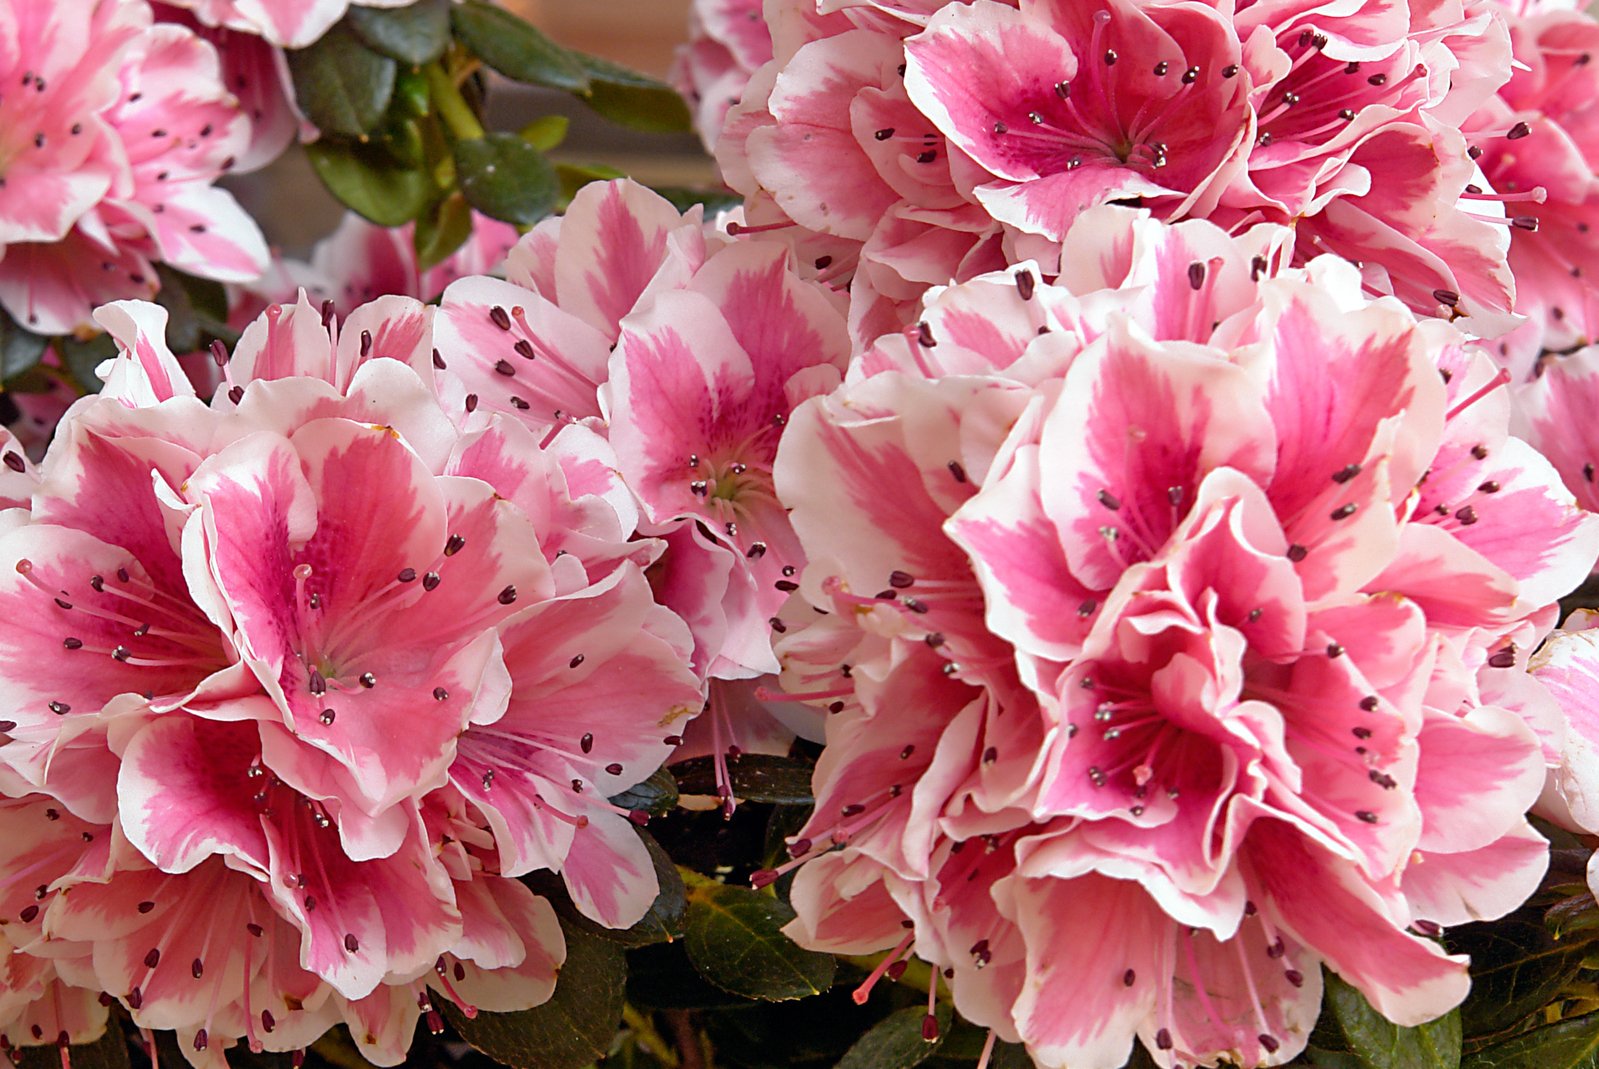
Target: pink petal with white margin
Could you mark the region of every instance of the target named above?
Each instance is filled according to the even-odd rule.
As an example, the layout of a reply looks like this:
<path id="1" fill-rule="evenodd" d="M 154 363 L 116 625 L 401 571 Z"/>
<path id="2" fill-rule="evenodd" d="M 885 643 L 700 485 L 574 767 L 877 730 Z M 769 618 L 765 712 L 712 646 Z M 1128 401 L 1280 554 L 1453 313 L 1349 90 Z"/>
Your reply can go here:
<path id="1" fill-rule="evenodd" d="M 410 367 L 423 381 L 431 384 L 433 371 L 432 358 L 432 309 L 409 296 L 384 295 L 351 311 L 339 326 L 339 336 L 335 357 L 337 370 L 332 382 L 344 392 L 350 392 L 353 375 L 368 362 L 383 359 L 395 360 Z"/>
<path id="2" fill-rule="evenodd" d="M 1425 852 L 1461 853 L 1485 848 L 1515 827 L 1537 799 L 1546 777 L 1541 746 L 1529 727 L 1516 714 L 1490 706 L 1480 706 L 1463 715 L 1435 714 L 1427 718 L 1418 737 L 1420 761 L 1414 790 L 1423 815 L 1422 833 L 1415 846 Z"/>
<path id="3" fill-rule="evenodd" d="M 464 944 L 491 902 L 506 933 L 518 940 L 524 952 L 517 962 L 493 968 L 472 958 L 462 944 L 453 949 L 449 957 L 460 962 L 464 976 L 452 973 L 445 995 L 489 1012 L 512 1012 L 543 1004 L 552 996 L 560 969 L 566 959 L 565 937 L 552 905 L 515 880 L 478 875 L 472 882 L 472 893 L 462 894 L 463 885 L 457 884 L 467 933 L 463 937 Z M 473 902 L 481 903 L 484 910 L 474 910 Z"/>
<path id="4" fill-rule="evenodd" d="M 669 237 L 675 230 L 700 230 L 699 211 L 691 211 L 686 217 L 654 191 L 626 179 L 586 185 L 577 193 L 563 217 L 555 255 L 554 278 L 561 309 L 585 321 L 614 343 L 621 320 L 634 310 L 669 257 Z"/>
<path id="5" fill-rule="evenodd" d="M 177 396 L 194 397 L 196 391 L 166 343 L 168 311 L 159 305 L 140 301 L 118 301 L 95 310 L 95 320 L 118 344 L 119 353 L 101 394 L 116 398 L 133 407 L 147 407 Z"/>
<path id="6" fill-rule="evenodd" d="M 1401 887 L 1414 915 L 1445 927 L 1502 917 L 1526 902 L 1537 890 L 1549 864 L 1549 842 L 1524 820 L 1518 819 L 1514 827 L 1496 840 L 1475 850 L 1443 854 L 1424 851 L 1403 873 Z"/>
<path id="7" fill-rule="evenodd" d="M 39 480 L 38 474 L 32 462 L 27 456 L 21 443 L 9 429 L 0 428 L 0 461 L 4 461 L 0 473 L 0 509 L 28 508 Z"/>
<path id="8" fill-rule="evenodd" d="M 80 225 L 57 243 L 8 245 L 0 262 L 0 302 L 19 324 L 44 335 L 67 334 L 91 325 L 92 309 L 115 300 L 153 298 L 158 288 L 153 268 L 146 257 L 129 245 L 110 247 L 87 236 Z M 100 265 L 108 262 L 114 265 L 109 271 Z"/>
<path id="9" fill-rule="evenodd" d="M 147 225 L 163 260 L 195 276 L 226 282 L 247 283 L 256 281 L 268 267 L 271 257 L 264 237 L 256 223 L 229 191 L 213 186 L 194 183 L 187 188 L 162 200 L 160 213 L 146 212 L 133 203 L 122 205 L 123 210 Z"/>
<path id="10" fill-rule="evenodd" d="M 461 279 L 447 287 L 434 322 L 435 342 L 443 365 L 438 390 L 448 412 L 459 413 L 479 408 L 507 413 L 542 434 L 558 423 L 601 414 L 596 390 L 606 379 L 611 346 L 605 334 L 540 295 L 509 282 L 486 277 Z"/>
<path id="11" fill-rule="evenodd" d="M 625 565 L 587 591 L 533 605 L 503 627 L 505 661 L 512 675 L 512 698 L 504 716 L 490 726 L 469 729 L 461 739 L 451 775 L 458 789 L 483 812 L 494 832 L 505 874 L 520 875 L 539 867 L 562 871 L 575 902 L 592 918 L 611 927 L 627 927 L 644 914 L 657 891 L 653 866 L 637 835 L 601 801 L 628 788 L 659 767 L 673 749 L 666 741 L 676 722 L 699 712 L 702 697 L 697 677 L 682 664 L 688 638 L 680 621 L 653 601 L 649 585 L 635 566 Z M 575 780 L 586 785 L 582 793 L 572 790 Z"/>
<path id="12" fill-rule="evenodd" d="M 1556 767 L 1550 771 L 1550 784 L 1572 821 L 1582 830 L 1599 831 L 1599 630 L 1586 626 L 1585 614 L 1575 614 L 1562 629 L 1554 632 L 1530 660 L 1530 672 L 1558 703 L 1567 729 Z"/>
<path id="13" fill-rule="evenodd" d="M 1027 444 L 1017 449 L 1011 464 L 1003 474 L 988 483 L 947 522 L 946 529 L 952 539 L 967 550 L 985 592 L 987 625 L 998 635 L 1014 644 L 1023 653 L 1053 661 L 1067 661 L 1080 653 L 1099 602 L 1099 592 L 1079 582 L 1070 569 L 1058 530 L 1044 510 L 1040 494 L 1039 447 Z"/>
<path id="14" fill-rule="evenodd" d="M 238 20 L 282 48 L 302 48 L 318 40 L 346 11 L 350 0 L 230 0 Z M 385 8 L 404 5 L 405 0 L 364 0 L 366 6 Z"/>
<path id="15" fill-rule="evenodd" d="M 1027 879 L 1018 875 L 995 885 L 994 894 L 1000 913 L 1022 928 L 1026 949 L 1028 982 L 1012 1010 L 1015 1023 L 1034 1057 L 1052 1065 L 1116 1066 L 1131 1055 L 1134 1031 L 1155 1008 L 1156 986 L 1161 976 L 1157 951 L 1161 935 L 1171 922 L 1136 883 L 1092 874 L 1068 881 Z M 1131 986 L 1123 982 L 1129 974 L 1135 979 Z M 1116 917 L 1116 924 L 1105 924 L 1106 917 Z"/>
<path id="16" fill-rule="evenodd" d="M 1335 857 L 1284 824 L 1265 820 L 1256 822 L 1242 850 L 1242 862 L 1265 895 L 1256 901 L 1265 917 L 1323 956 L 1330 967 L 1362 992 L 1379 1012 L 1398 1025 L 1411 1026 L 1435 1019 L 1463 1000 L 1470 986 L 1465 957 L 1449 957 L 1439 945 L 1406 932 L 1409 919 L 1401 902 L 1391 901 L 1361 879 L 1344 858 Z"/>
<path id="17" fill-rule="evenodd" d="M 1140 340 L 1124 326 L 1114 326 L 1110 333 L 1078 356 L 1067 377 L 1060 400 L 1044 421 L 1039 452 L 1051 462 L 1039 475 L 1043 511 L 1053 520 L 1071 572 L 1088 587 L 1108 591 L 1131 560 L 1154 558 L 1194 499 L 1207 473 L 1226 465 L 1262 482 L 1271 468 L 1275 438 L 1256 387 L 1247 371 L 1209 350 L 1174 342 L 1156 346 Z M 1119 531 L 1113 542 L 1103 531 L 1107 528 Z M 1096 431 L 1084 440 L 1085 426 Z"/>
<path id="18" fill-rule="evenodd" d="M 309 376 L 342 386 L 335 368 L 332 339 L 327 326 L 302 289 L 297 301 L 291 304 L 273 304 L 246 327 L 234 347 L 227 370 L 232 384 L 247 385 L 253 381 Z"/>

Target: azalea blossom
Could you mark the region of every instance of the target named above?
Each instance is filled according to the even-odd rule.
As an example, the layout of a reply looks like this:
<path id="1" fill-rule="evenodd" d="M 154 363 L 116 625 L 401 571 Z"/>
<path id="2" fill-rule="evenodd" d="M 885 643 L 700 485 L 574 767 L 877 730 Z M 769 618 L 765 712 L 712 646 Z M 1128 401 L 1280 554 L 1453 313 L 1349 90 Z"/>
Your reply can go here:
<path id="1" fill-rule="evenodd" d="M 739 101 L 753 72 L 772 58 L 771 36 L 762 15 L 762 3 L 757 0 L 696 0 L 690 11 L 689 40 L 677 50 L 671 74 L 672 83 L 695 108 L 695 127 L 707 150 L 713 152 L 728 109 Z"/>
<path id="2" fill-rule="evenodd" d="M 772 463 L 790 414 L 804 399 L 838 385 L 850 354 L 844 315 L 827 289 L 800 279 L 782 245 L 733 243 L 703 223 L 698 208 L 683 214 L 657 195 L 629 181 L 592 184 L 579 192 L 565 216 L 538 224 L 507 256 L 505 279 L 467 278 L 448 287 L 438 316 L 438 361 L 445 369 L 445 404 L 468 429 L 490 412 L 516 420 L 543 438 L 581 426 L 603 437 L 627 494 L 637 503 L 639 532 L 662 539 L 664 551 L 650 571 L 659 598 L 689 624 L 693 637 L 692 665 L 703 679 L 746 679 L 775 671 L 768 622 L 786 602 L 803 559 L 772 485 Z M 711 682 L 709 731 L 719 768 L 729 750 L 779 748 L 794 736 L 746 696 Z M 684 754 L 703 753 L 701 737 Z"/>
<path id="3" fill-rule="evenodd" d="M 1466 995 L 1465 965 L 1431 940 L 1441 927 L 1508 913 L 1538 886 L 1548 847 L 1524 820 L 1560 759 L 1544 700 L 1509 682 L 1548 626 L 1555 599 L 1582 580 L 1599 552 L 1599 525 L 1579 510 L 1549 463 L 1509 433 L 1506 380 L 1453 329 L 1364 296 L 1355 269 L 1327 258 L 1272 278 L 1267 258 L 1194 255 L 1217 233 L 1193 222 L 1153 239 L 1104 210 L 1083 217 L 1100 260 L 1075 269 L 1081 288 L 1046 285 L 1029 265 L 934 293 L 919 327 L 883 340 L 849 385 L 796 411 L 776 465 L 776 484 L 811 564 L 799 580 L 810 609 L 782 616 L 783 690 L 829 710 L 814 818 L 793 841 L 795 937 L 818 949 L 919 955 L 949 974 L 957 1008 L 1048 1066 L 1121 1066 L 1136 1036 L 1158 1064 L 1281 1064 L 1299 1053 L 1320 1010 L 1320 966 L 1339 972 L 1392 1021 L 1413 1025 L 1444 1013 Z"/>
<path id="4" fill-rule="evenodd" d="M 343 1020 L 369 1060 L 403 1063 L 418 1018 L 442 1030 L 437 1003 L 515 1011 L 548 999 L 566 949 L 552 906 L 514 878 L 539 869 L 560 873 L 576 908 L 603 926 L 633 925 L 655 899 L 658 878 L 629 812 L 607 802 L 656 770 L 702 702 L 687 626 L 657 601 L 642 570 L 660 550 L 633 539 L 638 515 L 618 492 L 609 455 L 575 427 L 542 445 L 515 422 L 494 419 L 463 436 L 440 406 L 429 307 L 392 295 L 339 317 L 306 301 L 269 307 L 232 348 L 214 347 L 223 386 L 204 404 L 164 341 L 165 311 L 131 301 L 99 311 L 120 352 L 102 371 L 105 389 L 73 406 L 41 466 L 8 461 L 5 591 L 20 622 L 0 636 L 10 651 L 0 684 L 16 714 L 0 728 L 0 789 L 15 799 L 16 840 L 49 853 L 15 858 L 39 871 L 39 896 L 14 879 L 15 1020 L 50 1022 L 33 1009 L 49 991 L 70 1041 L 90 1039 L 105 1015 L 95 993 L 120 1001 L 142 1028 L 175 1030 L 195 1065 L 217 1064 L 227 1046 L 293 1051 Z M 97 1016 L 61 1017 L 85 998 Z M 50 944 L 23 936 L 37 922 Z"/>
<path id="5" fill-rule="evenodd" d="M 156 292 L 156 262 L 207 278 L 238 282 L 255 278 L 267 264 L 266 244 L 252 219 L 214 181 L 234 168 L 251 139 L 251 121 L 222 82 L 216 51 L 196 34 L 176 24 L 153 24 L 151 9 L 143 0 L 114 4 L 76 2 L 43 6 L 11 0 L 0 9 L 7 47 L 0 55 L 0 74 L 9 84 L 5 186 L 0 191 L 0 302 L 17 322 L 38 333 L 57 334 L 90 328 L 90 311 L 99 303 Z"/>
<path id="6" fill-rule="evenodd" d="M 1495 334 L 1512 327 L 1507 225 L 1519 225 L 1478 173 L 1460 124 L 1505 81 L 1509 56 L 1503 17 L 1485 7 L 1433 11 L 1257 5 L 1235 12 L 1203 6 L 975 0 L 969 3 L 850 4 L 767 6 L 776 49 L 727 118 L 716 152 L 726 180 L 747 198 L 748 230 L 792 244 L 820 279 L 851 287 L 851 321 L 861 342 L 911 321 L 924 290 L 1031 257 L 1056 274 L 1060 241 L 1078 215 L 1096 205 L 1135 198 L 1162 218 L 1212 217 L 1236 233 L 1258 223 L 1296 223 L 1293 258 L 1301 263 L 1329 251 L 1361 265 L 1371 291 L 1396 294 L 1421 313 L 1466 312 Z"/>

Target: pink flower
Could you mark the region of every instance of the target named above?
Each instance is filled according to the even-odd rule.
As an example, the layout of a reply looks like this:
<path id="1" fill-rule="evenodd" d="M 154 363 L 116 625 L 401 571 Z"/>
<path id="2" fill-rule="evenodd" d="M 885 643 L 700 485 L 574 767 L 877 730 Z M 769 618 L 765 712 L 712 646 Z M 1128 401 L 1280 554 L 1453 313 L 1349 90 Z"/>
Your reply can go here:
<path id="1" fill-rule="evenodd" d="M 224 388 L 203 404 L 164 341 L 165 311 L 129 301 L 97 313 L 120 346 L 100 394 L 74 405 L 37 475 L 24 460 L 6 467 L 14 502 L 0 544 L 19 625 L 0 634 L 11 650 L 0 684 L 16 714 L 0 726 L 0 794 L 18 798 L 13 862 L 41 873 L 36 907 L 33 877 L 12 879 L 16 916 L 18 1015 L 57 990 L 62 1014 L 99 991 L 122 1002 L 141 1027 L 174 1029 L 197 1066 L 240 1040 L 255 1050 L 296 1050 L 343 1020 L 372 1061 L 403 1063 L 418 1018 L 441 1031 L 437 1000 L 509 1012 L 549 999 L 566 949 L 553 909 L 514 878 L 539 869 L 560 872 L 576 905 L 601 925 L 629 926 L 658 893 L 654 867 L 626 812 L 605 801 L 653 773 L 702 704 L 685 625 L 657 601 L 643 571 L 659 548 L 633 539 L 638 516 L 606 443 L 586 427 L 566 427 L 544 447 L 520 424 L 495 418 L 459 434 L 435 393 L 431 310 L 409 298 L 390 295 L 339 318 L 308 303 L 270 306 L 229 351 L 215 348 Z M 32 924 L 52 939 L 50 955 L 32 964 Z M 19 822 L 42 808 L 51 825 Z"/>
<path id="2" fill-rule="evenodd" d="M 1583 104 L 1598 84 L 1584 57 L 1599 47 L 1599 24 L 1583 12 L 1546 9 L 1520 16 L 1508 16 L 1517 67 L 1506 85 L 1465 125 L 1484 175 L 1506 202 L 1507 213 L 1523 221 L 1512 233 L 1509 262 L 1517 283 L 1516 311 L 1533 321 L 1516 337 L 1518 378 L 1528 377 L 1525 357 L 1543 350 L 1565 350 L 1596 338 L 1599 322 L 1588 279 L 1598 269 L 1589 232 L 1599 221 L 1599 131 Z"/>
<path id="3" fill-rule="evenodd" d="M 216 179 L 232 168 L 250 140 L 250 122 L 221 82 L 216 52 L 192 32 L 171 24 L 152 25 L 150 7 L 141 1 L 115 5 L 76 3 L 39 8 L 14 0 L 0 10 L 10 44 L 0 60 L 0 75 L 14 87 L 6 187 L 0 191 L 0 302 L 21 324 L 41 333 L 64 333 L 88 325 L 92 306 L 120 298 L 154 293 L 154 263 L 163 261 L 194 274 L 226 281 L 252 280 L 265 267 L 267 256 L 261 233 L 229 194 L 213 186 Z"/>
<path id="4" fill-rule="evenodd" d="M 747 197 L 748 230 L 791 243 L 822 280 L 851 286 L 851 323 L 861 341 L 911 321 L 924 290 L 1032 256 L 1054 277 L 1060 241 L 1080 214 L 1098 204 L 1135 199 L 1161 218 L 1211 217 L 1235 234 L 1259 223 L 1295 223 L 1293 260 L 1302 263 L 1328 251 L 1365 266 L 1367 285 L 1433 315 L 1444 306 L 1477 315 L 1483 331 L 1503 332 L 1512 296 L 1504 218 L 1493 192 L 1481 189 L 1459 126 L 1510 74 L 1502 17 L 1487 8 L 1339 10 L 1327 5 L 1254 4 L 1236 12 L 1203 6 L 1046 2 L 916 2 L 822 4 L 823 16 L 768 6 L 775 58 L 756 73 L 726 121 L 716 152 L 727 182 Z"/>
<path id="5" fill-rule="evenodd" d="M 944 290 L 929 305 L 922 357 L 885 338 L 882 369 L 798 410 L 779 456 L 776 482 L 811 564 L 800 590 L 825 616 L 780 641 L 790 695 L 830 707 L 815 818 L 796 840 L 795 934 L 810 945 L 913 952 L 947 970 L 962 1014 L 1027 1047 L 1039 1065 L 1120 1066 L 1136 1034 L 1162 1066 L 1230 1056 L 1244 1065 L 1279 1064 L 1299 1053 L 1320 1010 L 1319 966 L 1326 962 L 1397 1023 L 1428 1021 L 1465 996 L 1465 966 L 1425 937 L 1441 927 L 1509 912 L 1538 886 L 1547 847 L 1526 822 L 1552 759 L 1547 702 L 1502 681 L 1536 642 L 1558 596 L 1581 580 L 1599 553 L 1599 526 L 1577 510 L 1549 464 L 1509 433 L 1505 380 L 1450 327 L 1417 321 L 1393 301 L 1365 302 L 1356 270 L 1326 259 L 1272 280 L 1226 256 L 1183 261 L 1210 236 L 1202 227 L 1148 245 L 1099 216 L 1101 264 L 1073 268 L 1089 286 L 1128 281 L 1126 291 L 1068 293 L 1013 273 Z M 913 722 L 886 712 L 914 706 Z"/>
<path id="6" fill-rule="evenodd" d="M 313 43 L 342 18 L 350 5 L 349 0 L 167 0 L 176 6 L 191 9 L 203 24 L 260 36 L 279 48 L 302 48 Z M 368 0 L 363 6 L 382 8 L 405 6 L 405 0 Z"/>
<path id="7" fill-rule="evenodd" d="M 670 81 L 695 108 L 695 126 L 708 151 L 713 151 L 728 110 L 739 101 L 753 72 L 772 58 L 771 36 L 762 15 L 760 0 L 697 0 L 690 9 L 689 40 L 677 50 Z"/>
<path id="8" fill-rule="evenodd" d="M 575 421 L 604 435 L 622 483 L 638 503 L 640 532 L 664 539 L 664 554 L 651 570 L 658 597 L 690 624 L 694 666 L 703 678 L 746 678 L 774 671 L 769 624 L 787 598 L 802 560 L 784 511 L 772 493 L 771 464 L 790 412 L 806 398 L 838 384 L 850 353 L 844 318 L 826 290 L 796 277 L 786 249 L 772 244 L 733 243 L 704 227 L 697 210 L 684 215 L 645 188 L 623 181 L 586 186 L 563 217 L 536 226 L 507 257 L 507 279 L 471 278 L 451 285 L 440 308 L 437 335 L 443 397 L 468 428 L 490 411 L 519 420 L 541 437 Z M 751 731 L 770 732 L 767 716 L 750 706 Z M 727 723 L 723 744 L 737 746 L 746 729 Z"/>

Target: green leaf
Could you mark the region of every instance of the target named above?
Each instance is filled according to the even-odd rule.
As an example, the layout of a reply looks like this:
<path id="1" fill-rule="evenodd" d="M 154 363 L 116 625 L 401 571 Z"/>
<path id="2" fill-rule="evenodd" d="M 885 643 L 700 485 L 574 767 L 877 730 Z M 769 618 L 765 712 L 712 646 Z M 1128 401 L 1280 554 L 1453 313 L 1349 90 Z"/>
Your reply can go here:
<path id="1" fill-rule="evenodd" d="M 608 1052 L 622 1016 L 627 965 L 621 946 L 563 924 L 568 952 L 552 999 L 533 1009 L 511 1013 L 479 1012 L 475 1019 L 468 1019 L 453 1004 L 444 1003 L 445 1014 L 464 1040 L 485 1055 L 513 1069 L 583 1069 Z"/>
<path id="2" fill-rule="evenodd" d="M 222 284 L 183 273 L 163 264 L 155 266 L 161 285 L 155 301 L 168 310 L 167 343 L 174 353 L 194 352 L 202 348 L 210 337 L 215 336 L 214 327 L 226 329 L 227 311 L 227 294 Z"/>
<path id="3" fill-rule="evenodd" d="M 339 24 L 308 48 L 288 51 L 287 56 L 298 105 L 314 125 L 325 132 L 355 139 L 374 130 L 382 120 L 392 99 L 398 68 L 395 60 L 368 49 L 349 27 Z"/>
<path id="4" fill-rule="evenodd" d="M 363 42 L 378 52 L 403 63 L 419 66 L 440 58 L 450 42 L 450 0 L 419 0 L 408 7 L 389 9 L 351 6 L 346 20 Z"/>
<path id="5" fill-rule="evenodd" d="M 782 926 L 795 917 L 794 911 L 776 898 L 744 888 L 706 881 L 690 888 L 684 945 L 689 958 L 704 979 L 732 993 L 755 999 L 777 1001 L 810 997 L 830 988 L 837 966 L 831 955 L 800 949 L 781 932 Z"/>
<path id="6" fill-rule="evenodd" d="M 560 163 L 555 166 L 561 186 L 561 195 L 564 201 L 569 201 L 584 186 L 596 181 L 605 181 L 626 177 L 624 173 L 616 169 L 599 164 L 582 164 Z"/>
<path id="7" fill-rule="evenodd" d="M 811 787 L 812 766 L 805 762 L 785 757 L 757 754 L 746 754 L 726 762 L 734 794 L 740 800 L 782 805 L 807 805 L 813 802 Z M 685 794 L 716 795 L 714 766 L 710 757 L 688 760 L 673 767 L 680 791 Z"/>
<path id="8" fill-rule="evenodd" d="M 1325 1010 L 1337 1025 L 1347 1043 L 1350 1052 L 1365 1069 L 1459 1069 L 1462 1041 L 1460 1016 L 1457 1009 L 1435 1021 L 1412 1028 L 1404 1028 L 1390 1022 L 1371 1006 L 1360 992 L 1334 974 L 1326 973 Z"/>
<path id="9" fill-rule="evenodd" d="M 570 126 L 570 119 L 563 115 L 547 115 L 531 121 L 519 131 L 519 136 L 541 151 L 548 152 L 559 146 L 564 141 Z"/>
<path id="10" fill-rule="evenodd" d="M 657 187 L 651 188 L 681 212 L 685 212 L 695 205 L 703 205 L 707 216 L 735 207 L 742 202 L 742 198 L 734 193 L 724 190 L 699 189 L 684 187 Z"/>
<path id="11" fill-rule="evenodd" d="M 454 148 L 459 186 L 471 206 L 490 217 L 519 225 L 530 225 L 549 215 L 555 208 L 559 187 L 554 169 L 541 152 L 514 134 L 492 133 L 482 138 L 458 141 Z"/>
<path id="12" fill-rule="evenodd" d="M 1563 1020 L 1524 1032 L 1479 1051 L 1466 1060 L 1462 1069 L 1599 1069 L 1599 1012 Z"/>
<path id="13" fill-rule="evenodd" d="M 414 234 L 414 246 L 417 252 L 419 269 L 425 271 L 440 263 L 456 251 L 470 237 L 472 230 L 472 212 L 461 193 L 452 193 L 418 218 Z"/>
<path id="14" fill-rule="evenodd" d="M 668 813 L 676 806 L 679 794 L 677 783 L 671 772 L 661 767 L 644 781 L 609 799 L 612 804 L 631 810 L 641 810 L 653 816 L 662 816 Z"/>
<path id="15" fill-rule="evenodd" d="M 7 382 L 38 365 L 47 347 L 47 338 L 20 327 L 5 309 L 0 309 L 0 381 Z"/>
<path id="16" fill-rule="evenodd" d="M 623 66 L 591 55 L 575 53 L 590 82 L 584 98 L 589 106 L 606 118 L 623 126 L 648 132 L 671 133 L 691 132 L 693 128 L 692 115 L 688 106 L 679 94 L 666 84 Z"/>
<path id="17" fill-rule="evenodd" d="M 399 226 L 416 218 L 434 196 L 434 186 L 425 173 L 397 165 L 379 150 L 369 146 L 352 145 L 324 139 L 304 147 L 313 168 L 326 186 L 340 202 L 379 226 Z"/>
<path id="18" fill-rule="evenodd" d="M 687 959 L 682 939 L 669 943 L 660 943 L 630 950 L 628 954 L 629 970 L 626 999 L 632 1006 L 662 1010 L 712 1010 L 736 1007 L 748 1009 L 752 1004 L 707 982 Z"/>
<path id="19" fill-rule="evenodd" d="M 684 881 L 675 864 L 655 839 L 641 829 L 635 829 L 649 852 L 660 889 L 649 910 L 641 920 L 628 929 L 608 929 L 581 915 L 574 907 L 558 902 L 556 907 L 570 923 L 588 933 L 625 946 L 636 947 L 673 941 L 684 936 L 684 921 L 687 904 Z"/>
<path id="20" fill-rule="evenodd" d="M 581 57 L 557 44 L 531 25 L 511 12 L 477 0 L 467 0 L 453 8 L 452 14 L 456 35 L 462 43 L 491 68 L 514 81 L 584 94 L 590 91 L 590 82 Z"/>
<path id="21" fill-rule="evenodd" d="M 94 372 L 103 361 L 117 356 L 117 348 L 113 339 L 107 334 L 99 334 L 86 341 L 80 341 L 71 337 L 58 338 L 57 348 L 64 366 L 73 379 L 87 392 L 95 393 L 101 390 L 103 383 Z"/>
<path id="22" fill-rule="evenodd" d="M 936 1053 L 943 1043 L 951 1024 L 952 1013 L 947 1003 L 939 1002 L 935 1018 L 938 1024 L 938 1035 L 931 1041 L 924 1039 L 922 1031 L 926 1010 L 922 1005 L 912 1005 L 893 1012 L 859 1038 L 837 1064 L 836 1069 L 912 1069 Z"/>
<path id="23" fill-rule="evenodd" d="M 1512 1028 L 1548 1004 L 1575 978 L 1592 943 L 1580 938 L 1558 940 L 1547 930 L 1540 910 L 1528 907 L 1490 924 L 1474 924 L 1451 930 L 1447 944 L 1451 952 L 1471 955 L 1472 988 L 1460 1010 L 1464 1034 L 1475 1039 L 1490 1037 Z"/>
<path id="24" fill-rule="evenodd" d="M 116 1017 L 112 1017 L 102 1037 L 94 1042 L 85 1044 L 73 1044 L 70 1048 L 70 1063 L 73 1069 L 128 1069 L 130 1062 L 128 1043 Z M 61 1065 L 68 1065 L 68 1057 L 61 1057 Z"/>

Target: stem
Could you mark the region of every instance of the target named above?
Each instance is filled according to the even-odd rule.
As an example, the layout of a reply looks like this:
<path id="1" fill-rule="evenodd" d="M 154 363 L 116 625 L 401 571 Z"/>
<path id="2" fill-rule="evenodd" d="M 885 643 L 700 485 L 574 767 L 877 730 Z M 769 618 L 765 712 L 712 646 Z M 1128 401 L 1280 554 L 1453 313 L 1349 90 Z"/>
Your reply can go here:
<path id="1" fill-rule="evenodd" d="M 449 76 L 437 61 L 426 67 L 427 81 L 436 112 L 442 119 L 453 137 L 458 140 L 471 140 L 482 139 L 486 133 L 478 118 L 466 102 L 455 80 Z"/>
<path id="2" fill-rule="evenodd" d="M 655 1029 L 650 1018 L 630 1005 L 624 1005 L 623 1014 L 624 1021 L 634 1034 L 636 1041 L 668 1069 L 679 1069 L 680 1061 L 673 1049 Z"/>
<path id="3" fill-rule="evenodd" d="M 671 1011 L 667 1015 L 672 1024 L 681 1060 L 681 1069 L 707 1069 L 706 1063 L 699 1035 L 694 1027 L 689 1011 Z"/>

